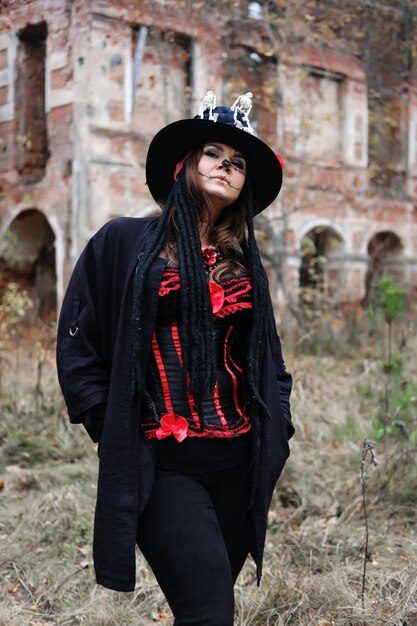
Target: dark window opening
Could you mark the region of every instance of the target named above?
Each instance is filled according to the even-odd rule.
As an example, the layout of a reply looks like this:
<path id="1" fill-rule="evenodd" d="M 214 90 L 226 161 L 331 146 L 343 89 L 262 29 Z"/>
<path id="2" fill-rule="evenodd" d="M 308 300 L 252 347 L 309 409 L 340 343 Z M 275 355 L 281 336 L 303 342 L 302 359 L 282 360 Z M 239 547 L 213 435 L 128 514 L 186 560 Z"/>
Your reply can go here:
<path id="1" fill-rule="evenodd" d="M 302 257 L 299 276 L 301 291 L 305 290 L 305 297 L 303 298 L 308 300 L 308 294 L 313 290 L 325 291 L 329 295 L 334 294 L 340 286 L 341 274 L 342 267 L 339 260 L 343 257 L 343 243 L 338 235 L 330 228 L 321 226 L 313 229 L 303 238 L 301 247 Z"/>
<path id="2" fill-rule="evenodd" d="M 18 33 L 19 42 L 17 56 L 16 94 L 15 105 L 16 116 L 17 170 L 27 182 L 33 182 L 43 176 L 48 156 L 48 149 L 45 104 L 45 72 L 47 25 L 45 21 L 37 24 L 30 24 Z"/>
<path id="3" fill-rule="evenodd" d="M 377 286 L 380 279 L 385 275 L 391 275 L 397 282 L 402 282 L 403 278 L 402 258 L 403 252 L 403 247 L 400 239 L 395 233 L 388 231 L 382 231 L 374 236 L 370 241 L 368 245 L 368 254 L 369 256 L 368 267 L 365 279 L 365 305 L 372 305 L 375 299 Z"/>
<path id="4" fill-rule="evenodd" d="M 163 126 L 180 118 L 188 118 L 191 114 L 192 84 L 192 43 L 190 38 L 178 32 L 169 30 L 164 31 L 154 27 L 139 26 L 132 29 L 133 70 L 132 105 L 132 127 L 143 133 L 154 133 Z"/>
<path id="5" fill-rule="evenodd" d="M 54 319 L 56 315 L 56 275 L 55 252 L 55 235 L 43 213 L 35 209 L 31 209 L 22 212 L 13 220 L 0 240 L 0 293 L 10 282 L 18 285 L 20 290 L 26 291 L 33 304 L 31 312 L 46 320 Z"/>

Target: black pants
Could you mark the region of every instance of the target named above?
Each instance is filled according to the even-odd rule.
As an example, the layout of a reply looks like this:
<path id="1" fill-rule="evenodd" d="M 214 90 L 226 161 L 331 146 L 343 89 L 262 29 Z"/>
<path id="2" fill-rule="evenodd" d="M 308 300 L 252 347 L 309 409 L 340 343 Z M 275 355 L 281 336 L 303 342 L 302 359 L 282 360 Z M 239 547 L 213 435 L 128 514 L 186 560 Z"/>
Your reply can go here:
<path id="1" fill-rule="evenodd" d="M 248 517 L 249 479 L 247 464 L 230 469 L 203 473 L 183 473 L 172 470 L 157 469 L 152 493 L 146 508 L 139 521 L 138 536 L 138 545 L 153 571 L 175 617 L 174 626 L 233 626 L 234 616 L 234 600 L 233 585 L 247 557 L 247 521 Z"/>

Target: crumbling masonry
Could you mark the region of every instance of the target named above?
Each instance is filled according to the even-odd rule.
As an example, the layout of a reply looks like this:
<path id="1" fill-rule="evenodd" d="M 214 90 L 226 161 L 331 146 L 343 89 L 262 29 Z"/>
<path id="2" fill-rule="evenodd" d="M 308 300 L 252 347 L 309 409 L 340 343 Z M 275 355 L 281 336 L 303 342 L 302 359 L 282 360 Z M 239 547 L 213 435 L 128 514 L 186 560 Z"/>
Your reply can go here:
<path id="1" fill-rule="evenodd" d="M 337 293 L 341 302 L 362 303 L 368 298 L 377 277 L 388 270 L 412 289 L 417 283 L 417 151 L 416 10 L 407 2 L 346 2 L 340 10 L 330 1 L 295 4 L 290 16 L 285 2 L 209 2 L 158 0 L 3 0 L 0 18 L 0 214 L 2 238 L 0 250 L 2 280 L 16 276 L 25 283 L 41 312 L 59 306 L 68 276 L 87 239 L 106 221 L 120 215 L 141 216 L 156 210 L 146 186 L 144 167 L 147 148 L 154 133 L 166 123 L 196 113 L 201 98 L 209 88 L 217 94 L 218 102 L 232 103 L 238 94 L 252 90 L 256 103 L 251 115 L 258 134 L 283 155 L 286 165 L 283 192 L 259 221 L 260 237 L 275 299 L 296 298 L 299 286 L 322 284 Z"/>

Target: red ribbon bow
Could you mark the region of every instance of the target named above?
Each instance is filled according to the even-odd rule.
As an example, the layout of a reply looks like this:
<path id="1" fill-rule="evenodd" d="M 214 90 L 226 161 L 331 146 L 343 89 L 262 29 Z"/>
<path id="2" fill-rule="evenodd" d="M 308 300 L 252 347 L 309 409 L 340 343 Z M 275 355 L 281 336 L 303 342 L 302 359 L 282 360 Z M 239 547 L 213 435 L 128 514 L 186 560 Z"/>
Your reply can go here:
<path id="1" fill-rule="evenodd" d="M 215 282 L 210 279 L 208 284 L 209 288 L 209 293 L 213 311 L 213 314 L 215 314 L 222 308 L 224 301 L 224 290 L 222 286 Z"/>
<path id="2" fill-rule="evenodd" d="M 183 441 L 187 436 L 188 428 L 188 424 L 185 418 L 181 416 L 177 416 L 172 413 L 167 413 L 161 417 L 160 422 L 160 427 L 156 431 L 156 437 L 160 440 L 169 436 L 172 434 L 178 442 Z"/>

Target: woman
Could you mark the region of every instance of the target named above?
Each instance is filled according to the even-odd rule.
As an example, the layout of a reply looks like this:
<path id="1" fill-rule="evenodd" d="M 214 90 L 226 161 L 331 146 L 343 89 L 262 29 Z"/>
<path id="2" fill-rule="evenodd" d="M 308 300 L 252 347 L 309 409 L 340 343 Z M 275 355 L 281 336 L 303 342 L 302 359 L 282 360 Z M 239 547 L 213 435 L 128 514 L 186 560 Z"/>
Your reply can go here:
<path id="1" fill-rule="evenodd" d="M 252 94 L 239 97 L 232 107 L 216 107 L 214 93 L 208 92 L 195 118 L 169 124 L 156 135 L 150 146 L 146 163 L 147 183 L 154 198 L 163 208 L 160 218 L 120 218 L 107 223 L 89 242 L 73 272 L 63 304 L 58 331 L 58 371 L 71 422 L 83 423 L 93 440 L 99 442 L 100 465 L 94 535 L 94 560 L 98 584 L 120 591 L 134 590 L 136 542 L 153 570 L 173 612 L 176 626 L 231 626 L 233 622 L 233 585 L 248 553 L 253 556 L 260 580 L 268 511 L 274 487 L 289 453 L 288 440 L 293 432 L 289 407 L 291 377 L 285 370 L 265 274 L 254 237 L 253 216 L 275 200 L 282 183 L 281 160 L 254 134 L 248 119 Z"/>

